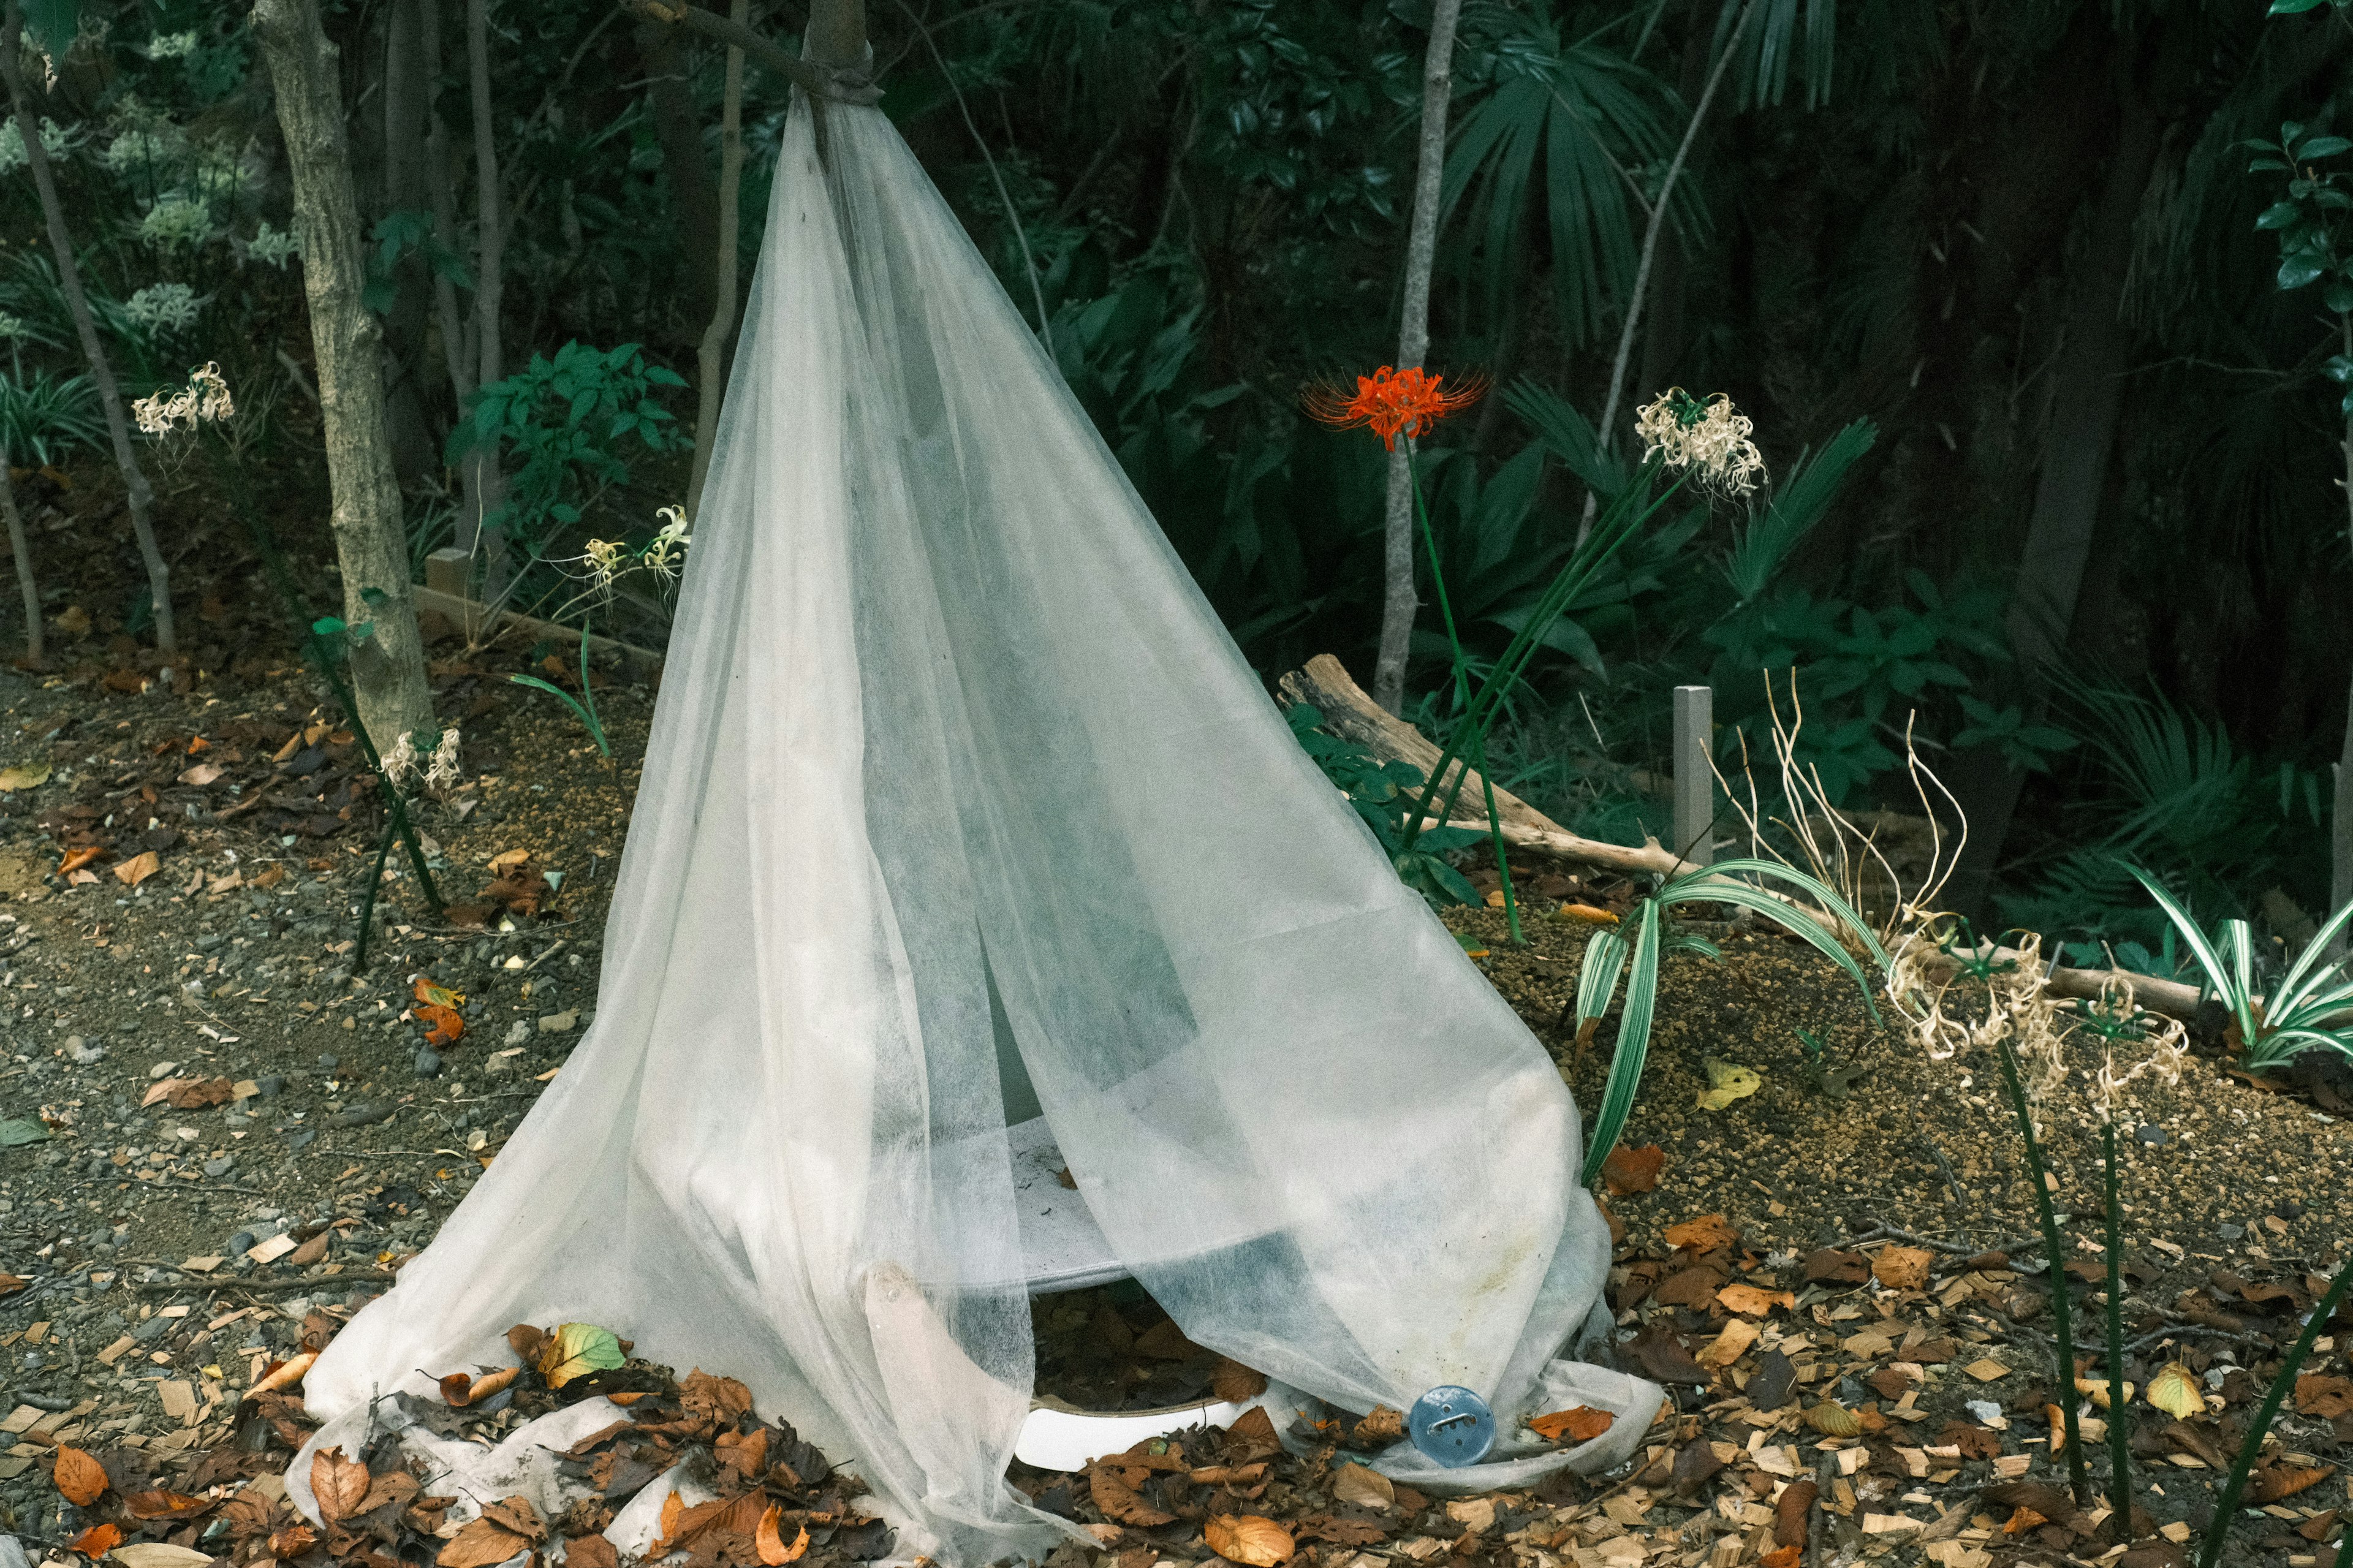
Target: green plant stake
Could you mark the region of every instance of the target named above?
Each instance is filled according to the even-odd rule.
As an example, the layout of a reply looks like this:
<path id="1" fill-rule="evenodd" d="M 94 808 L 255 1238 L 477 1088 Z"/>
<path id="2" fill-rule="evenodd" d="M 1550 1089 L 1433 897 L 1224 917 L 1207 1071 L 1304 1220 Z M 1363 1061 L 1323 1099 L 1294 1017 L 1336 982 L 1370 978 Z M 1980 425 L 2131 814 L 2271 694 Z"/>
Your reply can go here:
<path id="1" fill-rule="evenodd" d="M 387 815 L 385 826 L 363 897 L 353 967 L 353 973 L 364 973 L 366 967 L 367 948 L 372 932 L 372 918 L 378 890 L 390 850 L 397 831 L 397 822 Z"/>
<path id="2" fill-rule="evenodd" d="M 2220 1498 L 2199 1559 L 2199 1568 L 2218 1568 L 2225 1538 L 2249 1474 L 2279 1407 L 2313 1346 L 2353 1282 L 2353 1257 L 2349 1257 L 2306 1321 L 2302 1333 L 2284 1361 L 2255 1415 Z M 2337 1561 L 2340 1565 L 2348 1563 L 2347 1551 L 2353 1548 L 2353 1533 L 2340 1549 Z"/>
<path id="3" fill-rule="evenodd" d="M 2089 1499 L 2089 1478 L 2079 1431 L 2071 1313 L 2064 1272 L 2065 1257 L 2050 1197 L 2044 1164 L 2033 1130 L 2031 1112 L 2011 1044 L 2003 1039 L 1997 1047 L 2006 1089 L 2021 1130 L 2044 1247 L 2059 1362 L 2060 1397 L 2072 1494 L 2080 1506 Z"/>
<path id="4" fill-rule="evenodd" d="M 2124 1340 L 2121 1304 L 2123 1287 L 2120 1194 L 2115 1128 L 2112 1121 L 2103 1121 L 2106 1292 L 2105 1313 L 2110 1462 L 2109 1494 L 2115 1541 L 2128 1545 L 2134 1538 L 2131 1519 L 2132 1494 L 2128 1445 L 2129 1415 L 2124 1372 Z"/>

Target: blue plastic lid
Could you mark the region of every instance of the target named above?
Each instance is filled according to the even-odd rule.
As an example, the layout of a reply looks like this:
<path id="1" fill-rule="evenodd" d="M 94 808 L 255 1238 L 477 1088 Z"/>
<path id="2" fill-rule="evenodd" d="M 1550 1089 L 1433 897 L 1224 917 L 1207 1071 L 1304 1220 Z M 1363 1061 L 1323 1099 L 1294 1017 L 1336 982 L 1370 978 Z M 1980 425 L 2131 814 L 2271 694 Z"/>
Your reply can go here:
<path id="1" fill-rule="evenodd" d="M 1496 1424 L 1491 1408 L 1482 1397 L 1467 1388 L 1441 1384 L 1420 1396 L 1408 1415 L 1409 1434 L 1417 1449 L 1444 1468 L 1461 1468 L 1477 1463 L 1488 1454 L 1496 1437 Z"/>

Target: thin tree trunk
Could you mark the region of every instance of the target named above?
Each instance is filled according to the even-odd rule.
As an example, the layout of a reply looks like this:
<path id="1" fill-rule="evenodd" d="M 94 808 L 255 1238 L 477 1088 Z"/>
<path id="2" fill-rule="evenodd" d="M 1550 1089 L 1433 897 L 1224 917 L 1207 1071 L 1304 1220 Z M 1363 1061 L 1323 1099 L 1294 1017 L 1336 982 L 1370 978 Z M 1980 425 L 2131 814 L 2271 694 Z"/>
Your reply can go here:
<path id="1" fill-rule="evenodd" d="M 712 255 L 723 217 L 705 156 L 702 131 L 691 87 L 687 51 L 681 47 L 675 28 L 649 20 L 639 22 L 635 30 L 638 51 L 645 78 L 652 125 L 668 180 L 680 253 L 691 259 L 683 277 L 683 297 L 678 301 L 688 320 L 706 320 L 716 300 L 710 272 L 691 264 L 691 258 Z"/>
<path id="2" fill-rule="evenodd" d="M 363 247 L 333 49 L 326 39 L 314 0 L 258 0 L 249 17 L 274 89 L 277 115 L 287 151 L 317 373 L 332 503 L 332 521 L 343 574 L 345 621 L 374 624 L 374 634 L 353 647 L 350 663 L 360 720 L 383 747 L 405 733 L 428 742 L 435 728 L 410 582 L 409 562 L 385 423 L 380 327 L 363 301 Z"/>
<path id="3" fill-rule="evenodd" d="M 383 66 L 383 174 L 382 216 L 418 210 L 426 205 L 426 101 L 433 86 L 424 68 L 421 15 L 429 0 L 395 0 L 385 16 Z M 423 480 L 436 466 L 423 384 L 424 349 L 432 296 L 426 257 L 415 251 L 399 261 L 393 275 L 394 296 L 385 320 L 387 416 L 396 472 L 406 488 Z"/>
<path id="4" fill-rule="evenodd" d="M 1674 187 L 1685 166 L 1699 131 L 1756 6 L 1754 0 L 1744 7 L 1712 71 L 1648 215 L 1638 268 L 1615 353 L 1602 418 L 1597 428 L 1605 446 L 1611 440 L 1614 423 L 1623 398 L 1626 375 L 1650 279 Z M 1599 499 L 1588 489 L 1576 542 L 1583 545 L 1596 520 Z"/>
<path id="5" fill-rule="evenodd" d="M 2158 110 L 2136 91 L 2125 101 L 2117 141 L 2089 227 L 2083 264 L 2071 289 L 2064 337 L 2053 369 L 2052 412 L 2042 436 L 2041 469 L 2006 626 L 2021 668 L 2020 687 L 2029 716 L 2040 716 L 2045 699 L 2044 668 L 2060 662 L 2069 643 L 2079 592 L 2105 487 L 2133 339 L 2121 312 L 2137 220 L 2164 128 Z M 1946 892 L 1956 910 L 1973 916 L 1979 911 L 2016 812 L 2024 776 L 1989 749 L 1966 754 L 1948 776 L 1970 827 L 1969 839 Z"/>
<path id="6" fill-rule="evenodd" d="M 58 264 L 60 283 L 103 408 L 115 460 L 123 478 L 134 534 L 148 574 L 158 649 L 167 653 L 177 651 L 168 568 L 156 542 L 152 521 L 153 491 L 137 461 L 123 402 L 84 291 L 71 238 L 22 76 L 19 54 L 23 18 L 18 0 L 7 0 L 4 20 L 0 20 L 0 79 L 5 79 L 16 122 L 44 213 L 48 236 Z"/>
<path id="7" fill-rule="evenodd" d="M 36 582 L 29 542 L 14 493 L 7 449 L 0 445 L 0 516 L 4 516 L 16 572 L 23 596 L 26 621 L 26 661 L 37 665 L 46 657 L 42 605 Z"/>
<path id="8" fill-rule="evenodd" d="M 2330 912 L 2353 900 L 2353 693 L 2348 693 L 2348 713 L 2340 759 L 2336 766 L 2332 797 L 2332 864 Z M 2353 414 L 2345 418 L 2342 450 L 2346 469 L 2346 496 L 2349 537 L 2353 537 Z M 2340 331 L 2345 353 L 2353 356 L 2353 314 L 2340 314 Z M 2340 958 L 2348 950 L 2348 939 L 2341 933 L 2332 946 Z"/>
<path id="9" fill-rule="evenodd" d="M 467 37 L 477 182 L 479 248 L 476 275 L 475 374 L 477 389 L 504 379 L 500 319 L 502 291 L 503 211 L 491 86 L 486 0 L 467 0 Z M 485 570 L 485 599 L 495 601 L 508 586 L 504 529 L 488 520 L 504 502 L 505 489 L 498 447 L 494 441 L 477 449 L 470 457 Z"/>
<path id="10" fill-rule="evenodd" d="M 1437 0 L 1433 11 L 1423 79 L 1424 91 L 1414 204 L 1409 236 L 1398 370 L 1419 366 L 1427 355 L 1429 300 L 1434 260 L 1451 91 L 1451 61 L 1461 0 Z M 1406 447 L 1398 445 L 1389 452 L 1384 547 L 1385 597 L 1373 686 L 1375 701 L 1390 713 L 1401 712 L 1412 626 L 1418 608 L 1409 459 Z"/>
<path id="11" fill-rule="evenodd" d="M 419 9 L 422 68 L 428 87 L 426 98 L 427 184 L 436 240 L 445 251 L 455 254 L 458 242 L 455 194 L 458 176 L 447 125 L 429 84 L 438 82 L 442 67 L 439 25 L 440 0 L 421 0 Z M 450 380 L 458 418 L 464 419 L 478 384 L 474 325 L 459 307 L 455 282 L 437 269 L 433 277 L 433 297 L 445 370 Z M 472 556 L 480 552 L 480 527 L 486 506 L 480 489 L 480 464 L 470 457 L 459 465 L 461 503 L 456 524 L 454 543 Z"/>
<path id="12" fill-rule="evenodd" d="M 738 279 L 738 209 L 743 152 L 741 116 L 744 54 L 740 48 L 729 47 L 726 57 L 723 108 L 717 232 L 716 284 L 712 311 L 700 347 L 698 368 L 698 420 L 687 507 L 689 519 L 698 518 L 726 380 L 726 345 L 734 329 Z M 748 26 L 749 0 L 732 0 L 730 17 L 736 25 Z"/>

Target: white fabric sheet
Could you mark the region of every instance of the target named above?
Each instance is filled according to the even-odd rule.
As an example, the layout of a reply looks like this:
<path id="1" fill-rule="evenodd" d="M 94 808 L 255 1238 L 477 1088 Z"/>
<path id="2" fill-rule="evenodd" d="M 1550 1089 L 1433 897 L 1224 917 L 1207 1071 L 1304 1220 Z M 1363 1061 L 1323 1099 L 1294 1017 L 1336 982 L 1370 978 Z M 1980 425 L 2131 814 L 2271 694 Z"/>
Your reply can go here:
<path id="1" fill-rule="evenodd" d="M 791 116 L 610 921 L 595 1026 L 434 1244 L 334 1342 L 308 1377 L 310 1407 L 352 1436 L 372 1394 L 429 1390 L 425 1373 L 506 1362 L 509 1325 L 588 1320 L 636 1339 L 639 1355 L 730 1374 L 871 1484 L 902 1526 L 898 1548 L 960 1565 L 1049 1549 L 1068 1528 L 1029 1509 L 1001 1478 L 1031 1393 L 1033 1356 L 987 994 L 990 976 L 1079 1189 L 1117 1252 L 1192 1338 L 1341 1407 L 1406 1406 L 1432 1384 L 1477 1388 L 1512 1422 L 1601 1288 L 1608 1236 L 1577 1173 L 1577 1115 L 1551 1062 L 1310 763 L 1020 317 L 891 124 L 877 110 L 830 104 L 821 162 L 805 101 Z"/>

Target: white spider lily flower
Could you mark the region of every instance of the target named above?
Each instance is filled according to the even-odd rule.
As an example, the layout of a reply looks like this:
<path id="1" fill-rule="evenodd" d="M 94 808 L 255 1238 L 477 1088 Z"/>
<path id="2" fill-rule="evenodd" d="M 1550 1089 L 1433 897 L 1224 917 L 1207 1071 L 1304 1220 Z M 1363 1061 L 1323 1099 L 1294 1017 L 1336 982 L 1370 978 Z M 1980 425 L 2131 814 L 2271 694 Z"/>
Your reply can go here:
<path id="1" fill-rule="evenodd" d="M 1746 496 L 1766 475 L 1765 464 L 1752 439 L 1753 423 L 1736 412 L 1728 396 L 1720 394 L 1704 402 L 1675 386 L 1637 412 L 1637 432 L 1646 443 L 1645 459 L 1659 456 L 1669 468 L 1692 468 L 1704 488 L 1723 497 Z"/>

